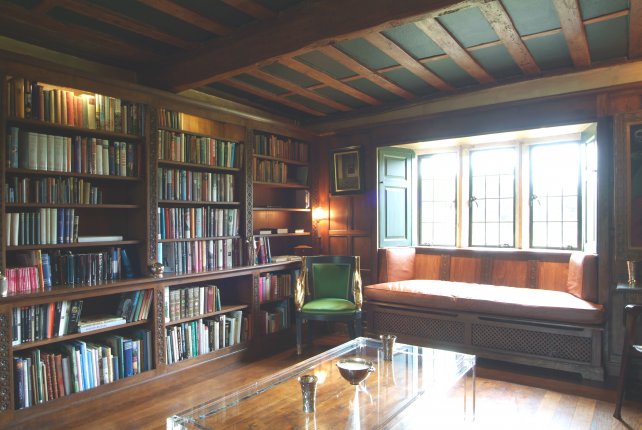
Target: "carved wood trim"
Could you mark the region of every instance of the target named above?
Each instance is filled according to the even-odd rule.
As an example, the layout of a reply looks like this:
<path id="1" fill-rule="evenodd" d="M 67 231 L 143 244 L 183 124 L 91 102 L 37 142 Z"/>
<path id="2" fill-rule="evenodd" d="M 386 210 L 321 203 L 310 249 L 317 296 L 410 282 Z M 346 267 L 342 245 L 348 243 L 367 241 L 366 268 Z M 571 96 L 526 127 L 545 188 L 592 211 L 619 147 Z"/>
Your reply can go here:
<path id="1" fill-rule="evenodd" d="M 147 186 L 148 187 L 149 205 L 148 217 L 149 221 L 149 237 L 148 256 L 148 263 L 157 261 L 158 256 L 157 252 L 158 240 L 158 233 L 157 229 L 158 221 L 158 209 L 157 165 L 158 151 L 158 147 L 157 143 L 158 137 L 158 110 L 150 107 L 149 112 L 149 116 L 148 151 L 148 168 L 147 172 L 149 180 Z"/>
<path id="2" fill-rule="evenodd" d="M 480 278 L 480 282 L 486 284 L 490 284 L 492 280 L 493 258 L 482 258 L 481 261 Z"/>
<path id="3" fill-rule="evenodd" d="M 6 310 L 0 314 L 0 413 L 8 411 L 11 407 L 11 369 L 10 351 L 11 343 L 10 326 L 11 316 L 9 310 Z"/>
<path id="4" fill-rule="evenodd" d="M 248 129 L 246 133 L 245 154 L 244 160 L 246 165 L 245 168 L 245 176 L 241 175 L 241 186 L 239 192 L 243 191 L 245 195 L 245 200 L 243 203 L 245 211 L 245 245 L 243 248 L 245 251 L 244 259 L 246 259 L 248 265 L 254 264 L 253 239 L 253 167 L 253 163 L 255 132 L 254 130 Z"/>
<path id="5" fill-rule="evenodd" d="M 450 280 L 450 276 L 451 256 L 449 255 L 441 255 L 440 262 L 440 280 L 444 280 L 446 281 Z"/>
<path id="6" fill-rule="evenodd" d="M 156 308 L 154 325 L 154 329 L 156 338 L 157 358 L 155 367 L 157 368 L 162 364 L 166 364 L 165 330 L 164 319 L 164 287 L 158 287 L 156 290 Z"/>
<path id="7" fill-rule="evenodd" d="M 538 289 L 538 261 L 534 260 L 528 260 L 528 270 L 527 287 L 529 288 Z"/>

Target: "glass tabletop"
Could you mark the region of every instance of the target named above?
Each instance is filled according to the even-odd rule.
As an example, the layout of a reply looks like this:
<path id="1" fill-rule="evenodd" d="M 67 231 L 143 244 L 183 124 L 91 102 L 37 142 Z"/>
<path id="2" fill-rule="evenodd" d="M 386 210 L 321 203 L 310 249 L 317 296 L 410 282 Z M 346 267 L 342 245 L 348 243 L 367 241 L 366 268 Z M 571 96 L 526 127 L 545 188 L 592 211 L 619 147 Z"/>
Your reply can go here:
<path id="1" fill-rule="evenodd" d="M 277 428 L 306 429 L 326 429 L 334 428 L 367 429 L 382 428 L 419 398 L 430 394 L 439 395 L 454 385 L 471 371 L 473 379 L 473 415 L 474 411 L 474 376 L 475 356 L 442 350 L 397 343 L 391 361 L 383 361 L 381 341 L 360 337 L 243 387 L 228 395 L 197 406 L 168 418 L 168 429 L 208 429 L 245 428 L 273 430 Z M 371 363 L 375 370 L 359 385 L 352 385 L 342 377 L 337 366 L 337 362 L 349 358 L 359 358 Z M 303 375 L 314 375 L 317 379 L 314 412 L 304 412 L 302 390 L 298 378 Z"/>

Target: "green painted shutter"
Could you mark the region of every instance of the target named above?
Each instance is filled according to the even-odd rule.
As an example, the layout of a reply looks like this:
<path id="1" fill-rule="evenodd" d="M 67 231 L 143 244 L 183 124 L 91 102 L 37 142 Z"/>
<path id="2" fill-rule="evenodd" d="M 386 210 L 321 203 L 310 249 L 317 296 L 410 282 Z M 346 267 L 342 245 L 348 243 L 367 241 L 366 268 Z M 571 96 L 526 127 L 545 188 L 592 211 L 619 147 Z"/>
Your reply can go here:
<path id="1" fill-rule="evenodd" d="M 397 148 L 380 148 L 378 154 L 378 191 L 379 199 L 378 203 L 379 219 L 379 247 L 412 246 L 412 181 L 412 161 L 414 154 L 413 150 Z"/>

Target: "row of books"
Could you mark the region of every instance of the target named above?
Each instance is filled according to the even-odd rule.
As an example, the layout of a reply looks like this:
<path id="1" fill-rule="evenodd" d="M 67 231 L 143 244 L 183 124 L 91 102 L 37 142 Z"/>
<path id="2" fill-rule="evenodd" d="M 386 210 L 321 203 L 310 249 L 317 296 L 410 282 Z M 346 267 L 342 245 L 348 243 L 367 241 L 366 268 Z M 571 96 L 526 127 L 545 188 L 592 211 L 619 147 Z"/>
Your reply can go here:
<path id="1" fill-rule="evenodd" d="M 262 309 L 258 312 L 259 324 L 263 331 L 263 334 L 268 334 L 277 332 L 290 327 L 291 321 L 290 323 L 291 313 L 289 300 L 284 300 L 271 306 L 270 309 Z"/>
<path id="2" fill-rule="evenodd" d="M 136 330 L 127 335 L 127 337 L 114 334 L 100 336 L 94 341 L 75 340 L 61 343 L 52 348 L 34 349 L 28 353 L 15 355 L 13 359 L 14 363 L 15 405 L 16 409 L 22 409 L 51 400 L 87 390 L 147 371 L 153 368 L 151 332 L 147 330 Z"/>
<path id="3" fill-rule="evenodd" d="M 259 303 L 266 301 L 282 299 L 293 295 L 293 274 L 288 272 L 289 273 L 269 273 L 259 276 L 258 289 Z"/>
<path id="4" fill-rule="evenodd" d="M 35 212 L 12 212 L 6 214 L 6 240 L 8 246 L 33 245 L 63 244 L 74 243 L 78 241 L 78 232 L 79 216 L 75 215 L 75 208 L 41 208 Z"/>
<path id="5" fill-rule="evenodd" d="M 158 108 L 158 118 L 159 126 L 168 128 L 181 129 L 183 121 L 182 120 L 182 113 L 174 111 L 169 110 L 164 108 Z"/>
<path id="6" fill-rule="evenodd" d="M 77 332 L 83 304 L 83 300 L 68 300 L 57 302 L 12 308 L 12 344 L 15 346 L 24 343 L 57 337 Z"/>
<path id="7" fill-rule="evenodd" d="M 144 105 L 129 102 L 99 94 L 80 93 L 76 94 L 73 90 L 53 87 L 33 81 L 20 78 L 12 78 L 8 84 L 8 108 L 9 116 L 43 121 L 50 123 L 66 125 L 98 130 L 102 130 L 132 134 L 141 134 L 144 129 Z"/>
<path id="8" fill-rule="evenodd" d="M 179 239 L 204 238 L 226 236 L 234 236 L 238 235 L 239 225 L 239 209 L 206 207 L 200 208 L 183 208 L 161 207 L 158 210 L 158 225 L 159 239 Z"/>
<path id="9" fill-rule="evenodd" d="M 202 315 L 218 311 L 222 308 L 219 288 L 214 285 L 203 285 L 190 287 L 174 288 L 166 287 L 164 293 L 164 314 L 165 322 L 170 322 Z"/>
<path id="10" fill-rule="evenodd" d="M 270 242 L 268 237 L 257 236 L 253 238 L 254 259 L 256 264 L 264 264 L 272 262 L 272 257 L 270 247 Z"/>
<path id="11" fill-rule="evenodd" d="M 308 144 L 303 142 L 281 137 L 275 135 L 255 134 L 254 149 L 254 154 L 274 157 L 298 161 L 307 162 L 309 158 Z"/>
<path id="12" fill-rule="evenodd" d="M 258 159 L 254 157 L 253 164 L 253 180 L 262 182 L 281 183 L 288 183 L 288 165 L 279 161 Z"/>
<path id="13" fill-rule="evenodd" d="M 122 294 L 116 311 L 116 316 L 124 318 L 127 323 L 145 320 L 148 320 L 149 311 L 152 305 L 153 299 L 153 290 L 149 289 L 144 290 L 139 290 Z"/>
<path id="14" fill-rule="evenodd" d="M 166 345 L 167 363 L 171 364 L 240 343 L 248 339 L 249 335 L 249 321 L 240 310 L 204 319 L 178 324 L 166 329 Z"/>
<path id="15" fill-rule="evenodd" d="M 7 148 L 7 158 L 9 168 L 19 168 L 43 171 L 73 172 L 77 173 L 103 175 L 137 177 L 142 170 L 142 146 L 134 143 L 82 136 L 69 137 L 22 130 L 17 127 L 10 127 Z"/>
<path id="16" fill-rule="evenodd" d="M 203 136 L 197 136 L 185 133 L 160 130 L 158 132 L 158 156 L 159 160 L 164 160 L 231 168 L 240 168 L 242 165 L 243 149 L 243 145 L 240 143 L 212 138 Z"/>
<path id="17" fill-rule="evenodd" d="M 221 239 L 219 240 L 201 240 L 185 242 L 159 243 L 158 252 L 158 258 L 163 264 L 165 269 L 165 273 L 174 273 L 178 274 L 189 273 L 201 273 L 209 271 L 231 268 L 239 265 L 238 239 Z"/>
<path id="18" fill-rule="evenodd" d="M 206 172 L 199 172 L 182 169 L 158 168 L 157 181 L 159 199 L 164 200 L 196 201 L 219 202 L 233 202 L 235 197 L 234 188 L 234 176 L 230 174 L 222 174 Z"/>
<path id="19" fill-rule="evenodd" d="M 26 177 L 22 178 L 14 176 L 6 178 L 5 189 L 5 201 L 9 203 L 30 203 L 53 204 L 102 204 L 102 198 L 103 194 L 102 190 L 83 178 L 69 177 L 57 177 L 35 178 Z"/>

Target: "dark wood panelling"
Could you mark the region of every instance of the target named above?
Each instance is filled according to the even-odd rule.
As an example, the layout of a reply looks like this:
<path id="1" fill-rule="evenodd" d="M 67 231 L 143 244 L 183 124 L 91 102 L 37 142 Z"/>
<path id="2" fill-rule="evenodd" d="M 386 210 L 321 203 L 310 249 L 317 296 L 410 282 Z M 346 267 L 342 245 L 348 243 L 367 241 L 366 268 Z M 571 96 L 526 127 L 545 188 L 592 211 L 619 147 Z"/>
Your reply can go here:
<path id="1" fill-rule="evenodd" d="M 330 230 L 350 230 L 352 215 L 351 206 L 351 197 L 330 197 Z"/>
<path id="2" fill-rule="evenodd" d="M 356 230 L 361 230 L 370 231 L 372 225 L 376 222 L 376 218 L 373 213 L 370 212 L 371 203 L 368 199 L 367 195 L 364 194 L 352 197 L 352 213 L 354 213 L 352 227 Z"/>
<path id="3" fill-rule="evenodd" d="M 350 239 L 347 237 L 329 237 L 329 255 L 349 255 L 350 251 L 349 242 Z"/>
<path id="4" fill-rule="evenodd" d="M 372 245 L 369 237 L 367 236 L 359 237 L 357 236 L 352 238 L 352 253 L 349 255 L 357 255 L 361 257 L 361 272 L 363 285 L 367 285 L 376 282 L 376 273 L 372 271 L 372 266 L 371 253 Z"/>

